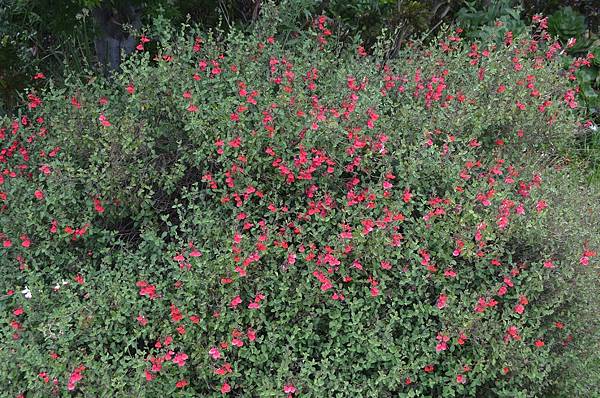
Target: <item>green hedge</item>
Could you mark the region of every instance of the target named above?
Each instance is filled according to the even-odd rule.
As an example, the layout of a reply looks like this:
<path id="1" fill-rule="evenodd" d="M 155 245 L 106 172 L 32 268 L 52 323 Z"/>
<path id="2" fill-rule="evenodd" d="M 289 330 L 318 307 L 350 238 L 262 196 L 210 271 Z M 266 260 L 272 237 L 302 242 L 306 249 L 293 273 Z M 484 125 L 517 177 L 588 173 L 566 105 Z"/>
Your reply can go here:
<path id="1" fill-rule="evenodd" d="M 337 42 L 326 18 L 316 18 L 311 30 L 287 37 L 272 31 L 277 15 L 271 8 L 252 35 L 235 32 L 222 39 L 186 28 L 180 32 L 164 31 L 156 60 L 140 50 L 111 81 L 85 76 L 71 76 L 65 85 L 31 93 L 19 119 L 3 121 L 2 134 L 0 285 L 0 380 L 7 396 L 293 396 L 335 397 L 458 396 L 532 397 L 598 387 L 568 363 L 573 356 L 582 358 L 599 336 L 592 309 L 597 305 L 597 263 L 594 251 L 598 242 L 597 192 L 580 190 L 577 174 L 563 162 L 577 131 L 571 84 L 554 61 L 544 56 L 549 44 L 520 36 L 503 46 L 463 43 L 459 32 L 450 32 L 428 49 L 416 45 L 384 64 L 383 50 L 366 57 L 358 46 Z M 571 385 L 560 379 L 564 373 L 573 376 Z"/>

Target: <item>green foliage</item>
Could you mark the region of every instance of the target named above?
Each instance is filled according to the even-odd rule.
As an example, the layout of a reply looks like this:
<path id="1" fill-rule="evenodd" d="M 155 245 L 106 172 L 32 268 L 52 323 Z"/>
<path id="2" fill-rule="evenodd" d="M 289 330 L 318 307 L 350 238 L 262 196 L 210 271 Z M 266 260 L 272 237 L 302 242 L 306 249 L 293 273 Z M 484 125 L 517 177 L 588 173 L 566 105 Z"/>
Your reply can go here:
<path id="1" fill-rule="evenodd" d="M 62 78 L 65 65 L 69 68 L 80 72 L 88 68 L 93 58 L 93 24 L 89 23 L 89 9 L 84 9 L 76 2 L 70 1 L 60 2 L 41 0 L 8 0 L 0 3 L 0 115 L 12 114 L 19 101 L 17 94 L 27 86 L 33 85 L 40 86 L 42 82 L 33 80 L 35 73 L 42 72 L 50 78 Z"/>
<path id="2" fill-rule="evenodd" d="M 491 41 L 501 43 L 506 32 L 511 32 L 515 35 L 523 34 L 526 31 L 527 27 L 521 16 L 521 9 L 514 7 L 513 1 L 509 0 L 492 1 L 489 5 L 485 6 L 475 1 L 468 2 L 466 6 L 458 10 L 456 17 L 457 24 L 466 31 L 467 36 L 469 37 L 487 42 Z"/>
<path id="3" fill-rule="evenodd" d="M 572 190 L 576 177 L 564 164 L 577 134 L 578 110 L 564 96 L 574 90 L 557 59 L 543 57 L 547 42 L 532 50 L 524 36 L 505 46 L 467 42 L 454 32 L 445 32 L 431 46 L 406 48 L 384 63 L 387 47 L 378 46 L 370 56 L 333 35 L 335 21 L 319 16 L 293 36 L 281 22 L 290 14 L 268 7 L 252 34 L 233 29 L 227 34 L 186 27 L 178 32 L 162 25 L 157 57 L 140 49 L 110 81 L 90 75 L 70 75 L 63 86 L 30 90 L 18 117 L 2 120 L 0 267 L 4 276 L 0 281 L 0 381 L 9 396 L 222 396 L 363 396 L 367 397 L 466 396 L 515 397 L 543 396 L 570 388 L 558 375 L 579 370 L 567 361 L 597 341 L 598 325 L 589 322 L 598 297 L 598 266 L 594 250 L 598 247 L 597 192 Z M 581 374 L 577 386 L 595 394 Z"/>
<path id="4" fill-rule="evenodd" d="M 594 125 L 599 125 L 600 94 L 600 42 L 595 34 L 589 28 L 584 15 L 569 6 L 560 9 L 544 19 L 543 15 L 537 14 L 533 17 L 541 21 L 546 21 L 547 26 L 540 24 L 535 34 L 548 34 L 558 39 L 560 46 L 560 55 L 565 68 L 578 83 L 577 97 L 585 111 L 585 116 L 591 120 Z M 457 24 L 466 30 L 465 36 L 487 42 L 491 41 L 501 44 L 507 38 L 507 34 L 514 36 L 524 32 L 529 29 L 522 19 L 527 16 L 521 15 L 521 9 L 513 7 L 515 2 L 508 0 L 494 2 L 488 7 L 482 2 L 473 1 L 457 12 Z M 584 159 L 590 172 L 595 181 L 600 172 L 598 139 L 595 130 L 590 129 L 581 136 L 574 148 L 580 159 Z M 538 5 L 539 9 L 553 9 L 549 3 Z M 529 13 L 532 14 L 538 11 L 529 9 Z"/>
<path id="5" fill-rule="evenodd" d="M 565 7 L 548 17 L 548 31 L 551 35 L 556 36 L 565 44 L 569 43 L 569 40 L 574 40 L 574 44 L 568 45 L 568 53 L 575 56 L 590 53 L 594 55 L 591 67 L 578 71 L 577 78 L 581 90 L 580 95 L 588 108 L 592 117 L 597 118 L 598 111 L 600 106 L 600 98 L 598 92 L 600 89 L 600 70 L 599 66 L 600 45 L 597 36 L 590 33 L 583 15 L 569 7 Z"/>
<path id="6" fill-rule="evenodd" d="M 560 38 L 563 42 L 567 42 L 569 39 L 573 38 L 577 39 L 577 43 L 569 50 L 574 53 L 585 51 L 588 49 L 591 43 L 591 39 L 585 36 L 588 30 L 584 16 L 570 7 L 565 7 L 549 16 L 548 21 L 548 29 L 549 33 Z"/>

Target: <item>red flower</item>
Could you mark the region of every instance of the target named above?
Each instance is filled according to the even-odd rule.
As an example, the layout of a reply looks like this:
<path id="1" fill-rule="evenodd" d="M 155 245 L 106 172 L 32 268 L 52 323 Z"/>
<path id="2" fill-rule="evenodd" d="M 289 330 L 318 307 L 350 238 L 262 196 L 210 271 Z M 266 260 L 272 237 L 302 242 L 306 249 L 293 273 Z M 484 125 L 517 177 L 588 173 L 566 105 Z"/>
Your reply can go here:
<path id="1" fill-rule="evenodd" d="M 28 97 L 29 103 L 28 105 L 30 109 L 33 109 L 41 105 L 42 102 L 40 98 L 36 97 L 35 95 L 30 93 L 27 97 Z"/>
<path id="2" fill-rule="evenodd" d="M 188 357 L 185 353 L 180 353 L 176 355 L 175 356 L 172 360 L 172 362 L 176 364 L 180 367 L 182 367 L 185 365 L 185 361 L 189 358 Z"/>
<path id="3" fill-rule="evenodd" d="M 412 197 L 412 195 L 409 188 L 404 189 L 403 198 L 404 203 L 409 203 Z"/>
<path id="4" fill-rule="evenodd" d="M 43 383 L 48 383 L 49 381 L 49 377 L 46 372 L 41 372 L 37 375 L 45 382 Z"/>
<path id="5" fill-rule="evenodd" d="M 27 235 L 24 235 L 20 236 L 20 238 L 22 241 L 21 246 L 25 248 L 29 248 L 31 244 L 31 242 Z"/>
<path id="6" fill-rule="evenodd" d="M 449 337 L 440 333 L 439 332 L 435 340 L 438 340 L 438 344 L 436 346 L 436 352 L 439 352 L 444 351 L 448 348 L 447 343 L 450 339 Z"/>
<path id="7" fill-rule="evenodd" d="M 505 336 L 504 337 L 504 341 L 507 342 L 512 338 L 512 339 L 516 340 L 520 340 L 521 338 L 518 333 L 518 329 L 513 325 L 508 328 Z"/>
<path id="8" fill-rule="evenodd" d="M 437 305 L 436 303 L 438 309 L 442 309 L 446 306 L 448 297 L 444 294 L 440 294 L 437 301 Z"/>
<path id="9" fill-rule="evenodd" d="M 104 114 L 101 114 L 99 118 L 100 122 L 101 122 L 102 126 L 109 127 L 111 126 L 111 124 L 108 120 Z"/>
<path id="10" fill-rule="evenodd" d="M 230 392 L 231 390 L 231 389 L 230 385 L 226 382 L 222 384 L 221 391 L 222 394 L 226 394 Z"/>
<path id="11" fill-rule="evenodd" d="M 181 379 L 183 380 L 179 380 L 176 384 L 176 388 L 183 388 L 189 384 L 185 379 Z"/>
<path id="12" fill-rule="evenodd" d="M 231 364 L 227 363 L 226 362 L 223 366 L 215 370 L 214 373 L 218 375 L 225 375 L 232 372 L 232 369 Z"/>
<path id="13" fill-rule="evenodd" d="M 156 288 L 154 285 L 150 285 L 145 281 L 138 281 L 137 283 L 136 281 L 136 286 L 140 288 L 140 290 L 139 294 L 142 296 L 146 296 L 152 299 L 159 297 L 156 293 Z"/>
<path id="14" fill-rule="evenodd" d="M 142 35 L 140 39 L 140 43 L 136 46 L 136 49 L 139 51 L 143 51 L 144 49 L 144 44 L 150 41 L 146 36 Z"/>
<path id="15" fill-rule="evenodd" d="M 230 303 L 230 307 L 236 309 L 238 305 L 242 303 L 242 300 L 239 295 L 232 299 Z"/>
<path id="16" fill-rule="evenodd" d="M 256 337 L 256 333 L 252 328 L 248 328 L 247 332 L 247 336 L 250 341 L 255 341 Z"/>
<path id="17" fill-rule="evenodd" d="M 73 391 L 75 389 L 76 385 L 83 377 L 82 373 L 85 369 L 85 366 L 81 365 L 75 369 L 74 370 L 70 375 L 67 387 L 69 391 Z"/>
<path id="18" fill-rule="evenodd" d="M 369 219 L 365 220 L 362 220 L 361 223 L 363 226 L 363 234 L 366 235 L 373 231 L 374 229 L 375 224 L 373 220 Z"/>
<path id="19" fill-rule="evenodd" d="M 105 210 L 101 203 L 101 202 L 98 198 L 94 198 L 93 203 L 94 201 L 94 205 L 96 212 L 100 213 L 100 214 L 104 212 Z"/>
<path id="20" fill-rule="evenodd" d="M 214 359 L 216 360 L 221 358 L 221 353 L 216 347 L 212 347 L 209 351 L 209 355 Z"/>
<path id="21" fill-rule="evenodd" d="M 457 273 L 453 270 L 449 268 L 445 270 L 444 271 L 444 276 L 448 278 L 453 278 L 457 276 Z"/>
<path id="22" fill-rule="evenodd" d="M 146 318 L 142 315 L 141 314 L 137 316 L 137 320 L 141 326 L 145 326 L 148 322 Z"/>
<path id="23" fill-rule="evenodd" d="M 536 342 L 534 343 L 536 347 L 540 348 L 544 346 L 546 344 L 543 341 L 538 339 L 538 340 L 534 341 Z"/>
<path id="24" fill-rule="evenodd" d="M 76 97 L 72 97 L 71 100 L 71 104 L 78 109 L 81 109 L 81 105 L 78 101 Z"/>
<path id="25" fill-rule="evenodd" d="M 145 369 L 144 374 L 146 381 L 150 381 L 154 379 L 155 376 L 147 370 L 146 371 Z"/>
<path id="26" fill-rule="evenodd" d="M 537 212 L 540 213 L 549 206 L 547 204 L 544 200 L 541 200 L 537 202 L 536 207 Z"/>
<path id="27" fill-rule="evenodd" d="M 519 304 L 517 304 L 514 309 L 515 312 L 519 314 L 523 314 L 525 307 L 523 305 Z"/>
<path id="28" fill-rule="evenodd" d="M 507 293 L 507 289 L 506 285 L 502 285 L 499 289 L 497 293 L 500 296 L 502 296 L 506 294 Z"/>
<path id="29" fill-rule="evenodd" d="M 582 256 L 580 259 L 580 264 L 585 266 L 589 265 L 589 257 L 585 256 Z"/>
<path id="30" fill-rule="evenodd" d="M 248 309 L 258 309 L 260 308 L 260 304 L 255 302 L 251 302 L 248 306 Z"/>
<path id="31" fill-rule="evenodd" d="M 172 303 L 170 308 L 171 314 L 171 318 L 173 322 L 178 322 L 182 320 L 183 318 L 183 316 L 178 308 L 173 304 Z"/>
<path id="32" fill-rule="evenodd" d="M 283 389 L 284 393 L 288 394 L 292 394 L 296 392 L 296 389 L 294 385 L 290 383 L 291 384 L 288 384 L 284 385 Z"/>
<path id="33" fill-rule="evenodd" d="M 585 266 L 589 265 L 590 258 L 596 256 L 597 252 L 586 249 L 580 259 L 580 264 L 581 264 Z"/>

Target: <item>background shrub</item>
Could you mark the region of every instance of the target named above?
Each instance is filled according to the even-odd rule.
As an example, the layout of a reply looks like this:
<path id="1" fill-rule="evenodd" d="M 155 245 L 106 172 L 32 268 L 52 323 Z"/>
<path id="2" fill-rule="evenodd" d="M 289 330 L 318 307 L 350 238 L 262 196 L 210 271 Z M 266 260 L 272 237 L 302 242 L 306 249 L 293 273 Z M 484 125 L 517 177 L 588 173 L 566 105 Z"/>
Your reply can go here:
<path id="1" fill-rule="evenodd" d="M 576 190 L 580 176 L 567 166 L 570 146 L 587 125 L 579 123 L 574 89 L 543 37 L 514 36 L 500 44 L 464 43 L 460 31 L 448 31 L 429 47 L 412 46 L 393 59 L 386 58 L 383 38 L 370 56 L 358 44 L 338 42 L 330 19 L 318 16 L 309 29 L 288 37 L 275 30 L 282 18 L 276 8 L 265 8 L 252 33 L 206 34 L 190 27 L 163 30 L 156 57 L 144 50 L 149 43 L 141 40 L 139 50 L 110 81 L 85 75 L 70 76 L 63 86 L 28 92 L 28 104 L 16 118 L 2 121 L 2 272 L 0 376 L 8 394 L 110 396 L 221 396 L 542 396 L 574 388 L 590 391 L 596 387 L 583 378 L 570 384 L 559 376 L 580 372 L 567 361 L 597 343 L 597 323 L 592 322 L 597 293 L 597 192 Z"/>

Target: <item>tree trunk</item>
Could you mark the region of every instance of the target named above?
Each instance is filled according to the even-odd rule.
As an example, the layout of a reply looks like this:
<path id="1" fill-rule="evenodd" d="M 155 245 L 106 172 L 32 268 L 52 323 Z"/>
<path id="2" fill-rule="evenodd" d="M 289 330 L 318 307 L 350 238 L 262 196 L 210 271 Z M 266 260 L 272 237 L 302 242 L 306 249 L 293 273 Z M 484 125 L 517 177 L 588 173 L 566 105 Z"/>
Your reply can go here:
<path id="1" fill-rule="evenodd" d="M 97 59 L 105 74 L 119 70 L 122 59 L 122 54 L 126 55 L 134 51 L 135 45 L 135 40 L 126 29 L 126 25 L 138 30 L 141 26 L 141 19 L 142 11 L 141 7 L 135 6 L 129 2 L 116 9 L 111 7 L 106 1 L 103 1 L 100 6 L 92 10 L 92 14 L 101 34 L 95 39 L 95 47 Z"/>

